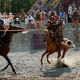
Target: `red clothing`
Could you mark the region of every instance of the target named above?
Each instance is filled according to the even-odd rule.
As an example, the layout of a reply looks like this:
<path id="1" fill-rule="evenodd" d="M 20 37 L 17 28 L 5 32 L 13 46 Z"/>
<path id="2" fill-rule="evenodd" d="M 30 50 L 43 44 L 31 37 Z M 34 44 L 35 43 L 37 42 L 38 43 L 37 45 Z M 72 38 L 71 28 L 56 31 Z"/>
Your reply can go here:
<path id="1" fill-rule="evenodd" d="M 45 21 L 45 14 L 46 13 L 42 12 L 42 21 Z"/>
<path id="2" fill-rule="evenodd" d="M 56 22 L 60 19 L 56 16 L 51 19 L 48 19 L 53 22 Z"/>
<path id="3" fill-rule="evenodd" d="M 60 19 L 56 16 L 54 20 L 54 22 L 56 22 Z"/>

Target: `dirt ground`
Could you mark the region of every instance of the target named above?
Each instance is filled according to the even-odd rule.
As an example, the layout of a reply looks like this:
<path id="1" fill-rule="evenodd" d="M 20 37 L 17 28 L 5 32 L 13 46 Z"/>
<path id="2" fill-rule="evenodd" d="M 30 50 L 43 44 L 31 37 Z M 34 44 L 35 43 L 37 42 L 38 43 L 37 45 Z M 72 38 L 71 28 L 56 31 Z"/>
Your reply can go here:
<path id="1" fill-rule="evenodd" d="M 42 67 L 40 64 L 40 60 L 42 53 L 46 50 L 33 51 L 35 52 L 31 54 L 31 52 L 17 53 L 9 53 L 9 57 L 15 69 L 17 74 L 16 75 L 14 74 L 13 73 L 10 66 L 4 71 L 2 72 L 0 72 L 0 80 L 80 80 L 80 61 L 79 54 L 80 56 L 80 51 L 75 52 L 77 51 L 74 49 L 70 49 L 67 53 L 65 57 L 62 61 L 64 62 L 62 63 L 61 61 L 60 64 L 65 64 L 67 67 L 62 66 L 64 65 L 60 66 L 61 65 L 57 64 L 58 67 L 54 67 L 57 62 L 56 59 L 57 61 L 56 57 L 57 55 L 56 53 L 50 56 L 50 59 L 52 59 L 51 64 L 48 64 L 46 61 L 46 57 L 44 57 L 44 61 L 43 59 L 44 64 Z M 1 69 L 7 65 L 7 63 L 3 57 L 1 55 L 0 60 L 0 69 Z"/>

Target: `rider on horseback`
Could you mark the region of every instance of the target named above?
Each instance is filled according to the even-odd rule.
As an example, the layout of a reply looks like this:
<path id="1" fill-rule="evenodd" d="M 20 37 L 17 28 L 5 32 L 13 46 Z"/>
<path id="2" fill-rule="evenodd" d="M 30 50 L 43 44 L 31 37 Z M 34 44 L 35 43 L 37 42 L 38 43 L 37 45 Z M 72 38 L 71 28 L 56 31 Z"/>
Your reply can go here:
<path id="1" fill-rule="evenodd" d="M 48 27 L 47 27 L 49 34 L 51 37 L 49 37 L 53 39 L 52 40 L 56 42 L 58 44 L 60 44 L 63 40 L 62 28 L 60 24 L 62 22 L 57 23 L 59 24 L 48 22 Z"/>
<path id="2" fill-rule="evenodd" d="M 52 40 L 57 44 L 55 45 L 59 45 L 57 46 L 61 45 L 61 43 L 63 40 L 62 27 L 63 27 L 62 24 L 63 26 L 61 19 L 60 21 L 56 15 L 54 10 L 52 10 L 52 11 L 49 18 L 47 25 L 49 27 L 47 27 L 49 34 L 50 38 L 52 38 Z"/>

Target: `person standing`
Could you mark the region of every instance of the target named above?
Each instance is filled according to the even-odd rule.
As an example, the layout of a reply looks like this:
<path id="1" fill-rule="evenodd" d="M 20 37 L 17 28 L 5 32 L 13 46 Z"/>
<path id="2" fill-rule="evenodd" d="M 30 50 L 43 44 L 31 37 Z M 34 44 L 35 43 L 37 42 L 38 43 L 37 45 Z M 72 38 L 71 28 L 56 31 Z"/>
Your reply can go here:
<path id="1" fill-rule="evenodd" d="M 5 11 L 3 14 L 3 18 L 9 17 L 8 16 L 6 12 Z"/>
<path id="2" fill-rule="evenodd" d="M 72 21 L 72 9 L 73 11 L 71 3 L 68 8 L 68 23 L 71 23 Z"/>
<path id="3" fill-rule="evenodd" d="M 29 30 L 30 29 L 34 28 L 34 19 L 30 13 L 27 13 L 27 15 L 25 19 L 25 24 L 27 24 Z"/>
<path id="4" fill-rule="evenodd" d="M 26 15 L 24 11 L 22 11 L 20 15 L 20 18 L 23 23 L 25 19 L 25 15 Z"/>
<path id="5" fill-rule="evenodd" d="M 42 23 L 41 18 L 41 14 L 39 10 L 37 10 L 37 13 L 35 15 L 35 27 L 38 28 L 38 23 L 40 26 L 41 29 L 42 27 Z"/>
<path id="6" fill-rule="evenodd" d="M 78 11 L 79 13 L 79 23 L 80 21 L 80 6 Z"/>
<path id="7" fill-rule="evenodd" d="M 20 20 L 18 16 L 18 14 L 15 14 L 14 18 L 13 21 L 14 19 L 14 24 L 20 24 Z"/>
<path id="8" fill-rule="evenodd" d="M 13 19 L 14 17 L 11 11 L 9 14 L 9 22 L 10 20 L 9 24 L 12 25 L 13 23 Z"/>
<path id="9" fill-rule="evenodd" d="M 73 23 L 73 29 L 74 27 L 75 26 L 76 26 L 78 30 L 78 18 L 79 14 L 77 9 L 76 7 L 72 13 Z"/>
<path id="10" fill-rule="evenodd" d="M 72 9 L 73 11 L 76 7 L 76 5 L 75 1 L 73 1 L 72 5 Z"/>
<path id="11" fill-rule="evenodd" d="M 41 15 L 42 21 L 43 26 L 45 23 L 45 13 L 46 12 L 42 11 Z"/>
<path id="12" fill-rule="evenodd" d="M 60 11 L 58 15 L 59 20 L 60 19 L 63 19 L 63 11 Z"/>
<path id="13" fill-rule="evenodd" d="M 2 18 L 3 17 L 1 11 L 0 14 L 0 18 Z"/>
<path id="14" fill-rule="evenodd" d="M 67 14 L 64 10 L 63 13 L 63 18 L 64 24 L 68 22 L 67 17 L 68 19 Z"/>

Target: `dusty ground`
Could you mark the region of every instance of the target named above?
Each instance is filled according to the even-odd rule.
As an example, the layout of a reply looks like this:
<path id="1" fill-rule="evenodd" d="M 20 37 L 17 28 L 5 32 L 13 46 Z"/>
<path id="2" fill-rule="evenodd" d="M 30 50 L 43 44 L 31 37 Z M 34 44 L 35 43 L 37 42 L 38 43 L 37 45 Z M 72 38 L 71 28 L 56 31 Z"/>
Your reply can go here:
<path id="1" fill-rule="evenodd" d="M 46 56 L 44 59 L 44 64 L 42 67 L 40 64 L 40 60 L 41 56 L 44 51 L 44 50 L 42 51 L 38 50 L 40 51 L 35 51 L 32 55 L 31 52 L 17 53 L 9 53 L 9 57 L 11 61 L 12 62 L 15 69 L 17 73 L 15 76 L 12 71 L 10 65 L 5 71 L 1 72 L 0 73 L 0 80 L 80 80 L 80 61 L 79 54 L 80 56 L 80 51 L 77 51 L 76 53 L 75 49 L 70 49 L 67 53 L 65 58 L 63 60 L 65 65 L 69 66 L 67 67 L 54 68 L 55 65 L 54 64 L 57 63 L 56 58 L 57 54 L 56 53 L 51 56 L 50 55 L 50 59 L 56 59 L 51 61 L 52 63 L 52 64 L 48 64 L 46 61 Z M 7 63 L 3 57 L 0 57 L 0 69 L 2 69 Z"/>

